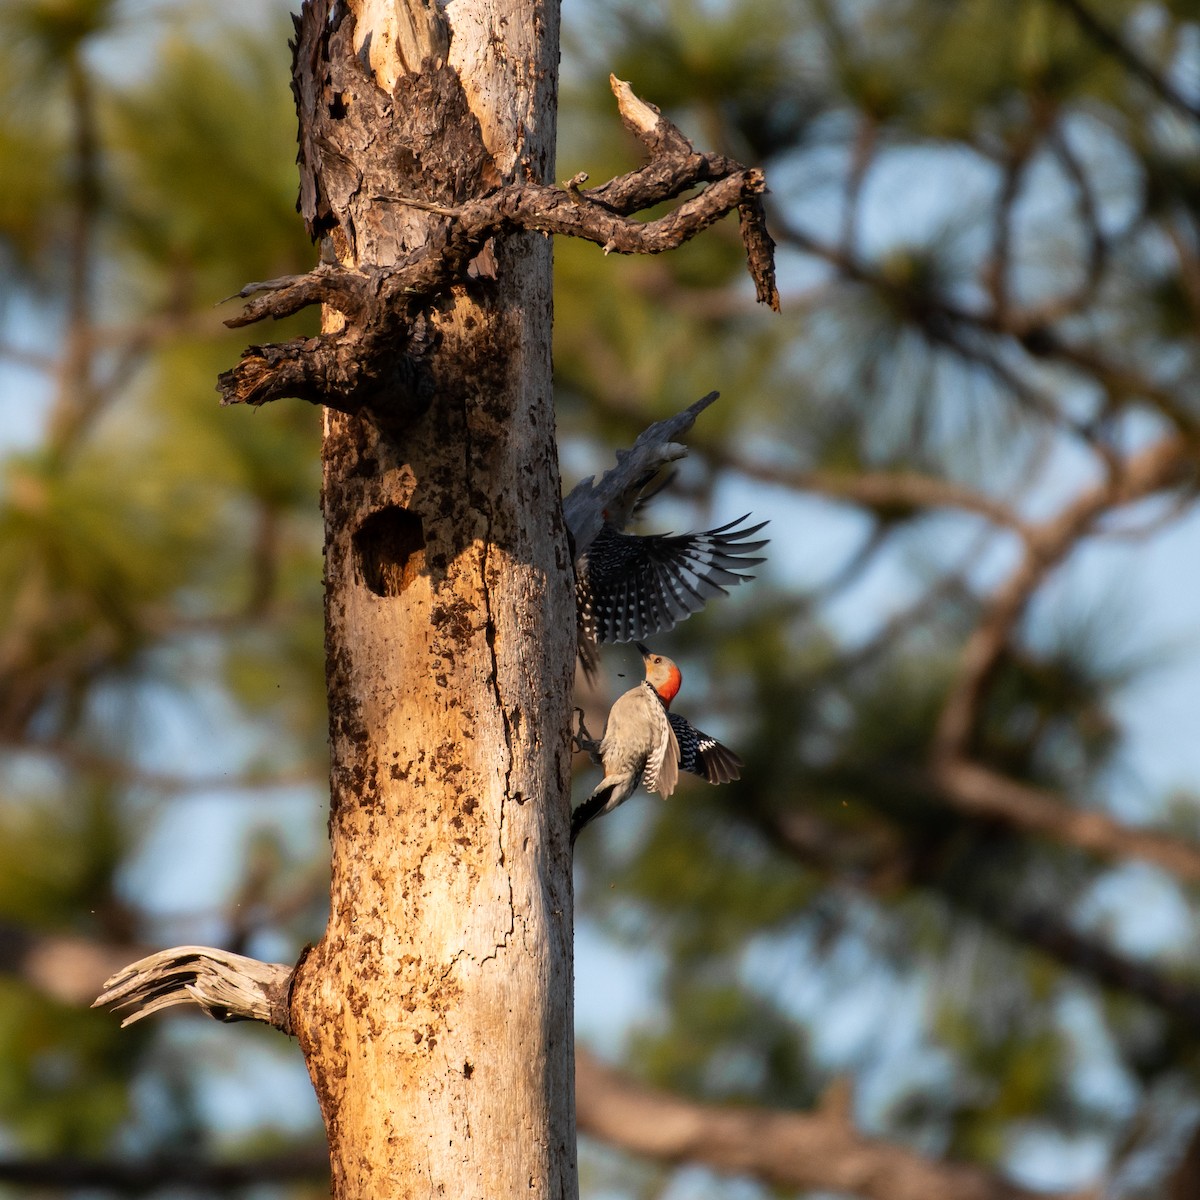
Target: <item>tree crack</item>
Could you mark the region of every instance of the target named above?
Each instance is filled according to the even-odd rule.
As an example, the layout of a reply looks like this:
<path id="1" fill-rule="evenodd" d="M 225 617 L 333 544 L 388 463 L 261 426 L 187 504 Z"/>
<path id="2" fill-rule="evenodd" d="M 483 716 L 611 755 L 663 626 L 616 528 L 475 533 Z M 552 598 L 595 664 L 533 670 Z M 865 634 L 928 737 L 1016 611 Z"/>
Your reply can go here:
<path id="1" fill-rule="evenodd" d="M 505 949 L 515 930 L 515 907 L 511 872 L 508 868 L 504 840 L 514 761 L 511 723 L 505 705 L 499 678 L 499 663 L 496 647 L 497 630 L 492 606 L 488 564 L 493 538 L 493 513 L 489 502 L 485 497 L 478 507 L 486 522 L 480 558 L 480 578 L 484 609 L 484 632 L 489 651 L 492 694 L 500 716 L 505 744 L 505 763 L 497 832 L 500 866 L 504 868 L 508 891 L 509 923 L 501 941 L 495 944 L 494 952 L 480 959 L 479 966 L 496 957 Z M 466 462 L 467 494 L 474 506 L 476 493 L 473 483 L 474 467 L 474 442 L 471 432 L 469 407 L 464 393 L 463 404 L 464 437 Z"/>

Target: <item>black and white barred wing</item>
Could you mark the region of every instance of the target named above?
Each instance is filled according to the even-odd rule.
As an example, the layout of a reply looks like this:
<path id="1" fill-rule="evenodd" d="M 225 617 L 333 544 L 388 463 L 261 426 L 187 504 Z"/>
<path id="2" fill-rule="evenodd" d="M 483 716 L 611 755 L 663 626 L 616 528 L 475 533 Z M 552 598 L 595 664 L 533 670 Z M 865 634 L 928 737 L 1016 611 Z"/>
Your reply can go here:
<path id="1" fill-rule="evenodd" d="M 699 609 L 714 596 L 727 594 L 727 588 L 754 578 L 747 571 L 765 560 L 755 553 L 768 543 L 766 539 L 750 540 L 767 522 L 744 527 L 748 514 L 725 525 L 699 533 L 637 536 L 605 526 L 578 564 L 578 602 L 580 625 L 585 637 L 595 642 L 629 642 L 665 632 Z"/>
<path id="2" fill-rule="evenodd" d="M 737 754 L 710 735 L 696 728 L 686 718 L 670 712 L 668 716 L 679 747 L 679 765 L 682 769 L 699 776 L 711 784 L 718 785 L 739 779 L 744 763 Z"/>

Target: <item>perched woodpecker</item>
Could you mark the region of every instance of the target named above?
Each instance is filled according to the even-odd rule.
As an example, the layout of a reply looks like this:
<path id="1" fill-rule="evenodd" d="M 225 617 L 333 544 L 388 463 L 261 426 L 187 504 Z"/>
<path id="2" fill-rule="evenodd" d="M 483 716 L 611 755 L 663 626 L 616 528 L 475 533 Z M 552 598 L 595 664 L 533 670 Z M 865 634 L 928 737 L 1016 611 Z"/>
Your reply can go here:
<path id="1" fill-rule="evenodd" d="M 572 845 L 585 825 L 623 803 L 640 784 L 666 798 L 674 792 L 680 767 L 716 785 L 739 778 L 743 762 L 736 754 L 680 716 L 668 710 L 682 683 L 681 671 L 671 659 L 653 652 L 639 642 L 637 647 L 643 658 L 646 676 L 640 684 L 621 695 L 610 709 L 603 738 L 597 743 L 587 735 L 581 720 L 577 744 L 601 760 L 606 774 L 590 795 L 572 814 L 571 837 Z"/>
<path id="2" fill-rule="evenodd" d="M 605 511 L 605 523 L 587 550 L 576 561 L 577 597 L 580 658 L 589 677 L 597 665 L 596 643 L 637 641 L 672 629 L 679 621 L 696 612 L 712 597 L 726 593 L 729 587 L 754 578 L 745 571 L 765 561 L 754 553 L 767 544 L 767 539 L 749 541 L 767 522 L 745 527 L 749 514 L 711 530 L 685 534 L 637 535 L 625 533 L 622 529 L 666 483 L 648 491 L 645 480 Z"/>

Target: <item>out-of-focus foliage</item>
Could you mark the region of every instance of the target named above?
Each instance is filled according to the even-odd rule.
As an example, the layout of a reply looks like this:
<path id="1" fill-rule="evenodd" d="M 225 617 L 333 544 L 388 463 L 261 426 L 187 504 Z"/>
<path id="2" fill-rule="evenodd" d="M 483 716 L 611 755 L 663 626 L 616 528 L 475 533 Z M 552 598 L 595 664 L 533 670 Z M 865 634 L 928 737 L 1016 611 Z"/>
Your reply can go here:
<path id="1" fill-rule="evenodd" d="M 1194 888 L 1157 870 L 955 806 L 935 780 L 933 748 L 982 626 L 1022 567 L 1025 540 L 1156 438 L 1195 443 L 1200 320 L 1200 120 L 1200 28 L 1187 5 L 1091 0 L 1086 9 L 1127 48 L 1125 59 L 1091 33 L 1064 0 L 713 0 L 567 4 L 558 179 L 586 169 L 594 183 L 636 165 L 638 149 L 616 120 L 607 74 L 630 80 L 702 146 L 766 167 L 784 301 L 780 318 L 756 308 L 734 221 L 661 259 L 618 259 L 584 243 L 558 243 L 556 353 L 564 473 L 593 472 L 648 422 L 718 387 L 675 486 L 647 519 L 655 529 L 727 520 L 748 508 L 773 521 L 763 577 L 661 639 L 687 675 L 678 707 L 743 754 L 744 779 L 718 792 L 689 781 L 667 805 L 640 795 L 581 838 L 578 915 L 590 935 L 653 952 L 659 969 L 645 1009 L 617 1038 L 629 1069 L 648 1081 L 702 1099 L 803 1109 L 848 1083 L 864 1130 L 1063 1189 L 1107 1174 L 1118 1197 L 1161 1195 L 1200 1105 L 1196 1033 L 1177 998 L 1200 986 Z M 0 951 L 10 933 L 72 934 L 115 945 L 209 940 L 284 960 L 320 930 L 324 846 L 317 414 L 305 404 L 222 412 L 212 386 L 248 339 L 222 329 L 217 302 L 246 284 L 313 265 L 298 219 L 286 22 L 279 8 L 19 0 L 0 8 L 0 379 L 6 428 L 0 507 Z M 1128 698 L 1195 649 L 1177 634 L 1195 585 L 1196 520 L 1187 471 L 1116 514 L 1114 494 L 1040 560 L 977 685 L 960 755 L 1069 805 L 1196 839 L 1195 779 L 1155 776 Z M 18 1152 L 255 1148 L 314 1123 L 296 1050 L 257 1031 L 162 1023 L 120 1032 L 111 1017 L 48 1002 L 7 953 L 0 955 L 0 1137 Z M 634 1166 L 593 1151 L 585 1175 L 608 1195 L 744 1195 L 749 1187 Z M 602 706 L 638 667 L 632 650 L 612 648 Z M 1129 66 L 1132 58 L 1167 84 L 1173 103 Z"/>
<path id="2" fill-rule="evenodd" d="M 235 360 L 244 339 L 223 329 L 216 303 L 249 280 L 308 268 L 314 255 L 295 219 L 294 143 L 284 14 L 254 26 L 238 21 L 200 42 L 168 7 L 21 0 L 0 12 L 4 130 L 0 137 L 1 385 L 7 435 L 0 498 L 0 842 L 0 924 L 5 937 L 73 935 L 134 947 L 171 936 L 170 908 L 235 937 L 248 917 L 252 935 L 320 907 L 288 900 L 320 832 L 310 764 L 322 755 L 317 414 L 306 406 L 279 410 L 270 420 L 218 410 L 214 375 Z M 206 1102 L 193 1070 L 180 1075 L 170 1029 L 119 1030 L 111 1016 L 49 1001 L 43 991 L 7 976 L 0 1001 L 0 1125 L 6 1145 L 27 1151 L 93 1153 L 167 1148 L 186 1130 L 191 1151 Z M 215 805 L 225 825 L 229 873 L 237 871 L 237 831 L 258 828 L 254 805 L 300 782 L 285 805 L 291 826 L 271 878 L 249 893 L 226 881 L 213 896 L 171 890 L 179 863 L 157 860 L 160 844 L 187 853 L 175 829 L 191 804 Z M 220 845 L 199 838 L 202 859 Z M 204 800 L 214 786 L 229 798 Z"/>
<path id="3" fill-rule="evenodd" d="M 950 806 L 930 779 L 936 735 L 984 620 L 1021 568 L 1017 524 L 952 511 L 960 503 L 894 486 L 899 475 L 967 487 L 1031 524 L 1084 497 L 1110 463 L 1194 425 L 1200 325 L 1200 209 L 1194 184 L 1200 121 L 1156 93 L 1061 3 L 686 5 L 612 4 L 574 33 L 577 68 L 563 106 L 559 175 L 616 168 L 605 74 L 631 79 L 701 143 L 766 166 L 785 297 L 782 320 L 756 313 L 733 226 L 671 257 L 599 267 L 588 246 L 561 245 L 557 365 L 566 419 L 601 445 L 626 442 L 649 406 L 660 413 L 714 386 L 726 397 L 697 432 L 709 454 L 682 469 L 680 491 L 773 518 L 768 577 L 663 639 L 686 663 L 679 706 L 737 746 L 749 763 L 741 783 L 711 794 L 700 786 L 603 823 L 585 846 L 581 913 L 621 940 L 663 950 L 661 1007 L 629 1042 L 631 1063 L 651 1079 L 691 1092 L 802 1108 L 846 1071 L 855 1077 L 856 1115 L 869 1130 L 993 1164 L 1048 1186 L 1076 1186 L 1107 1171 L 1119 1195 L 1138 1194 L 1121 1172 L 1128 1156 L 1159 1189 L 1171 1174 L 1188 1118 L 1161 1120 L 1162 1097 L 1181 1086 L 1196 1104 L 1196 1047 L 1171 1011 L 1122 991 L 1143 965 L 1185 991 L 1199 980 L 1192 895 L 1146 867 L 1121 866 Z M 1188 493 L 1083 527 L 1062 544 L 1063 572 L 1033 566 L 1028 591 L 982 679 L 963 753 L 1007 779 L 1040 785 L 1064 802 L 1193 833 L 1194 800 L 1168 805 L 1140 780 L 1124 697 L 1178 653 L 1153 626 L 1173 602 L 1132 590 L 1158 534 L 1194 525 Z M 1088 10 L 1196 108 L 1200 102 L 1200 27 L 1165 7 L 1096 2 Z M 1104 526 L 1146 531 L 1122 541 L 1088 538 Z M 779 1055 L 772 1031 L 792 1025 L 795 1040 Z M 787 485 L 838 505 L 791 500 Z M 677 527 L 696 517 L 682 510 L 661 515 Z"/>

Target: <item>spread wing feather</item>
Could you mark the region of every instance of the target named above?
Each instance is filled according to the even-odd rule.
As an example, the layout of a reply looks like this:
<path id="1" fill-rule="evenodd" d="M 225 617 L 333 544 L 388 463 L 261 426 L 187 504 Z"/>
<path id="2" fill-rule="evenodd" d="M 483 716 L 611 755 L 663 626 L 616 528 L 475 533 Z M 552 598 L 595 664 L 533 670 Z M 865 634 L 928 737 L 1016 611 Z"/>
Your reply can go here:
<path id="1" fill-rule="evenodd" d="M 623 533 L 607 525 L 590 548 L 581 569 L 581 587 L 587 590 L 596 641 L 605 642 L 638 640 L 669 630 L 715 596 L 727 594 L 728 588 L 753 578 L 747 571 L 765 560 L 755 553 L 768 543 L 766 539 L 750 540 L 767 522 L 744 526 L 749 514 L 716 528 L 698 533 L 641 536 Z"/>

